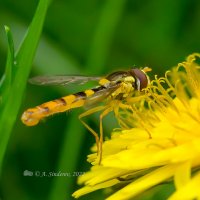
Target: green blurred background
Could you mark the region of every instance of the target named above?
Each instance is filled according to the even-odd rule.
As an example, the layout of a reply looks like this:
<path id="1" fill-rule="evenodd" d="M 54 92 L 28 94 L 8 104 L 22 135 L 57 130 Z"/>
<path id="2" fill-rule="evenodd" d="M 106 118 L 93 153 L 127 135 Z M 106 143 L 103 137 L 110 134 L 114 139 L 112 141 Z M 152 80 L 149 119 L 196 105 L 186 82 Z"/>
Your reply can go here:
<path id="1" fill-rule="evenodd" d="M 37 75 L 64 74 L 92 75 L 99 76 L 120 69 L 128 69 L 132 66 L 148 66 L 152 68 L 151 77 L 155 74 L 163 75 L 166 70 L 184 60 L 187 55 L 194 52 L 200 52 L 200 1 L 196 0 L 107 0 L 54 0 L 50 6 L 47 15 L 37 54 L 34 60 L 31 76 Z M 25 127 L 20 120 L 20 116 L 25 109 L 62 96 L 84 89 L 92 85 L 63 87 L 40 87 L 27 84 L 27 88 L 18 118 L 12 133 L 6 153 L 0 185 L 0 199 L 11 200 L 17 199 L 24 200 L 44 199 L 57 200 L 72 199 L 71 195 L 78 187 L 76 183 L 76 176 L 64 177 L 31 177 L 23 175 L 24 170 L 44 172 L 67 172 L 73 174 L 73 172 L 84 172 L 90 169 L 90 164 L 86 162 L 86 157 L 90 152 L 90 147 L 94 144 L 94 139 L 78 120 L 78 116 L 84 109 L 80 109 L 51 117 L 35 127 Z M 0 74 L 3 74 L 5 67 L 7 48 L 6 38 L 3 25 L 9 25 L 13 34 L 16 48 L 22 39 L 25 32 L 33 17 L 38 1 L 34 0 L 0 0 Z M 164 199 L 173 191 L 173 186 L 167 185 L 151 191 L 137 199 Z M 111 130 L 117 126 L 112 114 L 104 120 L 105 135 L 109 137 Z M 79 199 L 104 199 L 104 195 L 101 190 Z M 98 130 L 98 114 L 86 119 L 92 127 Z"/>

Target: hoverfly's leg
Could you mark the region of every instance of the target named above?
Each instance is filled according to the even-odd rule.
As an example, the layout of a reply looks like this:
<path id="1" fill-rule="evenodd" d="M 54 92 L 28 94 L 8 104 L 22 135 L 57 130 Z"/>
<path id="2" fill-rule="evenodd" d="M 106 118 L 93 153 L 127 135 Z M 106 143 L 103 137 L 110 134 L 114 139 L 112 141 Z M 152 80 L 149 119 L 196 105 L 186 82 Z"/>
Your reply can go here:
<path id="1" fill-rule="evenodd" d="M 142 100 L 142 99 L 145 99 L 146 96 L 144 95 L 137 96 L 133 98 L 133 97 L 129 98 L 126 99 L 127 104 L 126 105 L 131 105 L 136 103 Z M 125 104 L 124 104 L 125 105 Z"/>
<path id="2" fill-rule="evenodd" d="M 130 105 L 125 104 L 121 103 L 119 105 L 120 108 L 129 110 L 133 111 L 132 106 Z"/>
<path id="3" fill-rule="evenodd" d="M 100 115 L 100 133 L 99 148 L 99 163 L 98 161 L 99 165 L 101 163 L 102 155 L 102 151 L 103 137 L 103 125 L 102 121 L 105 116 L 112 111 L 113 111 L 113 107 L 109 107 L 105 109 Z"/>
<path id="4" fill-rule="evenodd" d="M 83 118 L 92 114 L 96 112 L 98 112 L 106 108 L 104 107 L 106 106 L 100 106 L 90 109 L 79 115 L 79 119 L 84 126 L 92 133 L 95 138 L 97 147 L 97 155 L 98 155 L 100 151 L 99 150 L 99 137 L 97 133 L 81 118 Z"/>
<path id="5" fill-rule="evenodd" d="M 129 125 L 127 124 L 130 124 L 126 122 L 128 121 L 124 119 L 126 118 L 120 116 L 123 116 L 123 112 L 126 112 L 126 110 L 131 110 L 129 111 L 133 112 L 132 106 L 130 105 L 129 105 L 119 102 L 118 106 L 115 106 L 114 108 L 114 112 L 115 116 L 118 121 L 118 122 L 122 129 L 129 129 Z M 122 114 L 119 114 L 119 109 L 121 109 L 120 113 Z"/>

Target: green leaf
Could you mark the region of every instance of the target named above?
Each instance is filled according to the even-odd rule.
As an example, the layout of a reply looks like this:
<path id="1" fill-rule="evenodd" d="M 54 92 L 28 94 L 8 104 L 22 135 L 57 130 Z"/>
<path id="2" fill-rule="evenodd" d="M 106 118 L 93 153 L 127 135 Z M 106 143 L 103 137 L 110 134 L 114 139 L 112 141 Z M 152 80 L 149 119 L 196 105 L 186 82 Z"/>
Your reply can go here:
<path id="1" fill-rule="evenodd" d="M 2 82 L 1 87 L 2 94 L 7 94 L 6 90 L 9 88 L 9 93 L 6 97 L 6 99 L 2 99 L 0 118 L 0 171 L 2 168 L 2 164 L 7 145 L 9 140 L 12 129 L 16 120 L 19 109 L 22 102 L 22 99 L 28 77 L 30 72 L 33 59 L 37 48 L 41 33 L 45 17 L 50 0 L 40 0 L 35 14 L 33 19 L 27 31 L 18 51 L 15 58 L 15 63 L 14 60 L 14 51 L 11 33 L 7 27 L 6 29 L 9 46 L 7 61 L 6 71 Z"/>

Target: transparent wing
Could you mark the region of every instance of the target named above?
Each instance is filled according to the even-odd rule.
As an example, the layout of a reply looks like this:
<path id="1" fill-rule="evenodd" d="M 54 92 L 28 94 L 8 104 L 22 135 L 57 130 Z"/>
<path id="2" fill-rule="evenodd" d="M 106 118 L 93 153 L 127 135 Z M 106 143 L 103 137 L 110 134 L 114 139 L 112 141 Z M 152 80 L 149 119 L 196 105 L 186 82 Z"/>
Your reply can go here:
<path id="1" fill-rule="evenodd" d="M 88 97 L 87 98 L 85 104 L 85 106 L 83 107 L 89 108 L 100 102 L 104 101 L 106 98 L 118 88 L 120 87 L 120 84 L 115 84 L 111 85 L 96 92 L 92 95 Z"/>
<path id="2" fill-rule="evenodd" d="M 76 76 L 71 76 L 60 75 L 56 76 L 37 76 L 30 79 L 29 78 L 29 82 L 32 84 L 39 85 L 48 85 L 46 86 L 55 85 L 65 85 L 73 83 L 80 84 L 84 84 L 89 81 L 98 81 L 103 77 L 98 77 Z"/>

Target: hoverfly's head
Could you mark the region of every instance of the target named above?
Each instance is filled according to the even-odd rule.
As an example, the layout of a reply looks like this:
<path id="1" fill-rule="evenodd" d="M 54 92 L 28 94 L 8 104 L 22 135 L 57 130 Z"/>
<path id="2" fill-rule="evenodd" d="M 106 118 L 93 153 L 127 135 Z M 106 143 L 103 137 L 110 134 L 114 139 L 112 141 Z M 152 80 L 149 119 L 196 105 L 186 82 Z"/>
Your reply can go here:
<path id="1" fill-rule="evenodd" d="M 133 76 L 135 80 L 134 84 L 134 88 L 135 88 L 139 91 L 140 91 L 145 88 L 149 85 L 150 81 L 149 77 L 146 72 L 152 71 L 151 70 L 151 68 L 147 67 L 142 68 L 144 69 L 132 68 L 130 71 L 131 76 Z"/>

